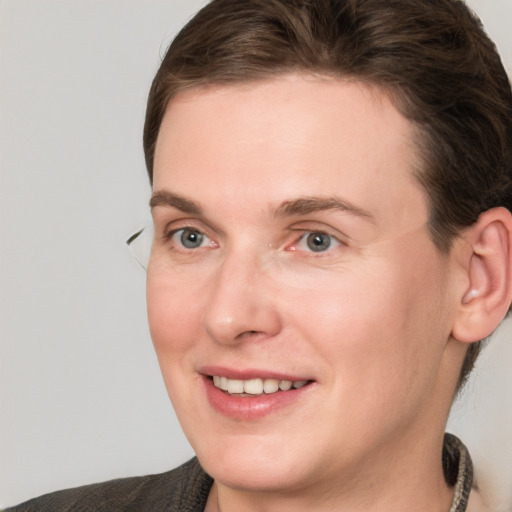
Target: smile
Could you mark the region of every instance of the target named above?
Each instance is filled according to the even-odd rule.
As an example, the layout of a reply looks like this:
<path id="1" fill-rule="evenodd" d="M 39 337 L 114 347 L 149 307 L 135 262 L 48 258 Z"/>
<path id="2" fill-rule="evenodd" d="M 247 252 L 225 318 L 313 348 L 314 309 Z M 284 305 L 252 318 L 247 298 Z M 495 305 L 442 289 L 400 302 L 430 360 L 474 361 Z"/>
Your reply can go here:
<path id="1" fill-rule="evenodd" d="M 304 380 L 299 380 L 295 381 L 289 380 L 280 380 L 268 378 L 256 378 L 244 380 L 238 379 L 230 379 L 226 377 L 213 375 L 213 383 L 215 387 L 231 395 L 246 396 L 257 396 L 265 394 L 272 394 L 281 391 L 288 391 L 293 388 L 298 389 L 303 387 L 310 381 Z"/>

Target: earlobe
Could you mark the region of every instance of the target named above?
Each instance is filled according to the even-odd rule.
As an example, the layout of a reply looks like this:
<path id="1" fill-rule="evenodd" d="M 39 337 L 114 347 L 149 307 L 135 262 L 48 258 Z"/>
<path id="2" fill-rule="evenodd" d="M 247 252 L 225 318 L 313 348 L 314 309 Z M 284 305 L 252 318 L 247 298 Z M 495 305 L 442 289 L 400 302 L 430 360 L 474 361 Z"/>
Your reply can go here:
<path id="1" fill-rule="evenodd" d="M 452 336 L 457 340 L 468 343 L 478 341 L 490 335 L 495 329 L 507 313 L 512 299 L 512 214 L 504 208 L 494 208 L 481 214 L 477 222 L 465 233 L 464 238 L 471 248 L 471 253 L 464 270 L 467 274 L 468 285 L 461 295 L 459 309 L 452 331 Z"/>

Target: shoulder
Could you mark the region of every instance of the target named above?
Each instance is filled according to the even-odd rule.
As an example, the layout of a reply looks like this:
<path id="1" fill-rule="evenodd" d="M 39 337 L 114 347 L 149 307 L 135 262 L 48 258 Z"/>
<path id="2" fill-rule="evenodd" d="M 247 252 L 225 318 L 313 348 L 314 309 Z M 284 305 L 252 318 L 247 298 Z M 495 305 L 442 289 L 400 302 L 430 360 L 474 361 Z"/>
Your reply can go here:
<path id="1" fill-rule="evenodd" d="M 204 471 L 199 464 L 196 457 L 178 468 L 168 472 L 160 474 L 120 479 L 50 493 L 5 510 L 5 512 L 103 512 L 127 511 L 131 510 L 140 512 L 157 510 L 162 511 L 177 511 L 186 510 L 190 512 L 203 511 L 213 481 Z"/>

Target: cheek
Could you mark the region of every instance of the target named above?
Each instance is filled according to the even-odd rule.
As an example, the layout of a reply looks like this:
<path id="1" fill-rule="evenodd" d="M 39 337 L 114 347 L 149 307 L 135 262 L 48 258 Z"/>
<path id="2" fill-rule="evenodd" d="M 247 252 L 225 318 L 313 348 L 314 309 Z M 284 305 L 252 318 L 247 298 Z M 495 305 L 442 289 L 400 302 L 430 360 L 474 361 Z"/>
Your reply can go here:
<path id="1" fill-rule="evenodd" d="M 187 420 L 189 410 L 194 398 L 193 389 L 190 384 L 190 375 L 194 374 L 190 355 L 194 348 L 194 340 L 199 339 L 198 326 L 200 325 L 198 309 L 197 292 L 190 292 L 187 287 L 177 287 L 166 276 L 156 275 L 148 269 L 147 285 L 146 289 L 149 327 L 154 347 L 165 386 L 173 407 L 182 423 Z M 185 432 L 192 430 L 184 428 Z"/>
<path id="2" fill-rule="evenodd" d="M 168 366 L 177 364 L 190 347 L 190 340 L 197 339 L 195 331 L 200 327 L 199 319 L 200 315 L 199 310 L 198 291 L 187 286 L 177 286 L 174 280 L 166 276 L 155 273 L 148 269 L 147 285 L 146 290 L 147 298 L 148 318 L 151 335 L 156 352 L 165 377 L 168 372 L 164 371 Z"/>
<path id="3" fill-rule="evenodd" d="M 395 392 L 400 387 L 405 394 L 407 386 L 419 386 L 419 381 L 433 379 L 446 341 L 450 333 L 447 317 L 446 291 L 444 285 L 443 267 L 435 255 L 431 258 L 425 258 L 425 248 L 418 244 L 416 248 L 396 247 L 386 257 L 367 259 L 362 263 L 334 277 L 330 276 L 317 282 L 317 286 L 295 292 L 289 299 L 295 306 L 294 323 L 302 329 L 301 337 L 315 345 L 315 349 L 330 366 L 332 379 L 348 393 L 361 394 L 363 389 L 372 396 Z"/>

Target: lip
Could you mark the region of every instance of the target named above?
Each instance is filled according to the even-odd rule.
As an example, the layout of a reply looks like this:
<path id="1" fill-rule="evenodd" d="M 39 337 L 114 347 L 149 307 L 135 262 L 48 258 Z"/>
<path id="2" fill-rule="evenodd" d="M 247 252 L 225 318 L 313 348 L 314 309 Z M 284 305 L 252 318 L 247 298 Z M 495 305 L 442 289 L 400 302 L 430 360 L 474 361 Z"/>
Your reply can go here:
<path id="1" fill-rule="evenodd" d="M 251 370 L 239 370 L 216 367 L 204 367 L 200 372 L 208 401 L 215 411 L 229 418 L 247 421 L 254 421 L 276 413 L 283 409 L 294 405 L 313 389 L 315 382 L 310 379 L 267 371 Z M 292 389 L 288 391 L 254 396 L 242 396 L 230 395 L 214 386 L 211 375 L 224 376 L 231 379 L 246 380 L 256 378 L 297 381 L 309 379 L 310 383 L 298 389 Z"/>
<path id="2" fill-rule="evenodd" d="M 306 381 L 314 380 L 311 376 L 301 375 L 294 375 L 277 372 L 273 372 L 268 370 L 250 369 L 241 370 L 219 366 L 203 366 L 198 371 L 201 375 L 210 376 L 222 376 L 231 379 L 246 380 L 258 378 L 266 379 L 287 380 L 295 381 L 308 380 Z"/>

